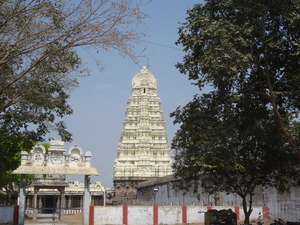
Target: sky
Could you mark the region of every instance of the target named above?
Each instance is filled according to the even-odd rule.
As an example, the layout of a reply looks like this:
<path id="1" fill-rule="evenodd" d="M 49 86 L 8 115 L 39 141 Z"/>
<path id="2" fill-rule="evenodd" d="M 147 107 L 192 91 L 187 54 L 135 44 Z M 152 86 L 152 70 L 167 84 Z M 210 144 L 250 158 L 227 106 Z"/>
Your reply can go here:
<path id="1" fill-rule="evenodd" d="M 113 171 L 114 161 L 117 156 L 117 148 L 119 141 L 128 100 L 131 94 L 131 81 L 134 75 L 141 70 L 143 65 L 149 65 L 148 70 L 154 75 L 157 80 L 158 97 L 161 99 L 161 104 L 168 134 L 168 142 L 171 143 L 173 137 L 179 126 L 173 124 L 173 120 L 169 115 L 179 106 L 183 106 L 193 99 L 194 94 L 200 93 L 198 88 L 189 81 L 186 75 L 182 74 L 175 68 L 175 64 L 182 61 L 184 53 L 181 46 L 175 45 L 175 42 L 179 37 L 177 33 L 180 22 L 184 22 L 187 16 L 186 11 L 194 6 L 194 4 L 203 3 L 203 0 L 153 0 L 142 7 L 143 12 L 150 16 L 139 29 L 145 30 L 148 36 L 140 44 L 137 49 L 147 47 L 145 53 L 147 57 L 139 59 L 140 61 L 139 66 L 129 58 L 123 58 L 117 51 L 101 52 L 94 56 L 103 64 L 105 68 L 103 72 L 99 72 L 99 69 L 93 59 L 86 55 L 78 55 L 88 62 L 87 66 L 91 71 L 91 76 L 78 79 L 81 86 L 73 91 L 68 102 L 74 110 L 73 114 L 63 118 L 68 128 L 67 130 L 73 134 L 73 141 L 65 144 L 67 151 L 72 145 L 76 144 L 83 149 L 84 154 L 88 151 L 92 151 L 92 167 L 96 168 L 100 176 L 91 176 L 91 182 L 100 181 L 103 186 L 109 187 L 113 186 Z M 68 181 L 83 181 L 83 176 L 67 176 Z M 60 138 L 54 132 L 44 138 Z M 170 155 L 174 155 L 173 149 Z"/>

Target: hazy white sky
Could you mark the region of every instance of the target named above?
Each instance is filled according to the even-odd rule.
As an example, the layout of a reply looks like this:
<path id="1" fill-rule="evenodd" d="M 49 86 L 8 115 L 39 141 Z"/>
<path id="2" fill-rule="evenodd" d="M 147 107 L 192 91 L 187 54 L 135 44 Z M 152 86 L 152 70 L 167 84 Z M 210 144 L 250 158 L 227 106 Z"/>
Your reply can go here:
<path id="1" fill-rule="evenodd" d="M 150 64 L 148 70 L 153 73 L 157 80 L 158 95 L 161 100 L 168 136 L 169 144 L 179 126 L 173 126 L 173 121 L 169 114 L 179 106 L 183 106 L 187 103 L 192 100 L 194 94 L 199 93 L 198 88 L 192 84 L 185 75 L 179 73 L 174 65 L 179 61 L 181 62 L 184 54 L 181 47 L 174 44 L 179 37 L 177 33 L 179 25 L 178 22 L 184 22 L 187 15 L 185 11 L 192 7 L 198 3 L 203 3 L 203 0 L 154 0 L 143 7 L 144 12 L 151 16 L 143 22 L 147 23 L 138 29 L 145 30 L 148 35 L 138 48 L 142 49 L 147 46 L 146 54 L 150 57 L 140 58 L 140 65 L 135 64 L 131 59 L 120 56 L 118 52 L 114 51 L 108 52 L 100 52 L 94 56 L 101 61 L 105 67 L 105 71 L 100 73 L 93 59 L 88 59 L 86 55 L 82 55 L 83 59 L 88 61 L 88 67 L 92 71 L 91 76 L 80 79 L 80 87 L 73 91 L 70 98 L 69 103 L 74 110 L 74 114 L 64 118 L 69 130 L 73 135 L 73 141 L 64 145 L 68 148 L 75 144 L 82 148 L 84 153 L 88 150 L 92 152 L 92 166 L 96 168 L 101 176 L 92 176 L 92 182 L 99 181 L 105 186 L 113 186 L 112 177 L 114 162 L 117 155 L 117 148 L 127 105 L 127 101 L 131 94 L 131 81 L 134 75 L 145 65 Z M 78 176 L 68 176 L 68 180 L 77 180 L 82 181 L 84 177 Z M 53 133 L 45 138 L 60 138 Z"/>

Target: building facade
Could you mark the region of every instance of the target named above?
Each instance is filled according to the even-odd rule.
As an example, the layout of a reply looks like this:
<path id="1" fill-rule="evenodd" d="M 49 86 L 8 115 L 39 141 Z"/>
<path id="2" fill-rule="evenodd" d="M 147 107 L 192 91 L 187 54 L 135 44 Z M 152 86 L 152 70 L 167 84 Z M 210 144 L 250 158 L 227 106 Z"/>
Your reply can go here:
<path id="1" fill-rule="evenodd" d="M 47 214 L 52 214 L 58 211 L 61 199 L 60 197 L 61 193 L 54 187 L 51 188 L 51 184 L 59 182 L 66 183 L 65 191 L 65 195 L 63 201 L 65 202 L 65 206 L 63 208 L 65 214 L 74 214 L 82 211 L 83 206 L 83 202 L 84 184 L 78 181 L 74 181 L 68 182 L 62 177 L 44 177 L 43 181 L 47 182 L 49 187 L 45 188 L 41 188 L 37 193 L 37 199 L 36 208 L 34 205 L 34 186 L 30 186 L 27 190 L 26 203 L 26 214 L 32 214 L 34 208 L 39 209 L 38 213 Z M 90 204 L 94 206 L 103 206 L 111 201 L 106 198 L 105 200 L 105 193 L 109 193 L 109 190 L 101 185 L 101 182 L 95 182 L 90 185 L 91 200 Z M 35 178 L 34 182 L 36 181 L 40 181 L 40 178 Z"/>
<path id="2" fill-rule="evenodd" d="M 163 117 L 163 113 L 160 99 L 157 93 L 157 81 L 153 74 L 144 66 L 142 70 L 135 74 L 132 80 L 132 84 L 131 95 L 128 100 L 124 120 L 117 151 L 117 157 L 114 163 L 114 172 L 113 177 L 115 192 L 114 201 L 118 204 L 122 204 L 131 199 L 136 199 L 136 188 L 139 183 L 153 178 L 165 176 L 172 173 L 170 151 L 166 129 L 166 124 Z"/>
<path id="3" fill-rule="evenodd" d="M 17 174 L 35 174 L 34 178 L 26 189 L 25 199 L 24 204 L 22 202 L 22 207 L 26 208 L 26 212 L 30 214 L 33 213 L 33 219 L 37 220 L 38 216 L 42 214 L 50 214 L 59 213 L 59 218 L 62 219 L 64 213 L 65 214 L 77 212 L 85 208 L 85 201 L 93 205 L 105 205 L 106 196 L 107 190 L 98 182 L 90 184 L 89 179 L 89 175 L 99 175 L 95 168 L 91 166 L 92 153 L 88 150 L 85 154 L 80 146 L 74 145 L 67 151 L 62 140 L 50 138 L 50 145 L 47 150 L 42 144 L 36 144 L 29 153 L 22 151 L 21 156 L 21 165 L 13 172 Z M 84 175 L 85 179 L 87 178 L 88 184 L 85 184 L 77 182 L 66 182 L 66 176 L 67 175 Z M 87 200 L 83 197 L 88 195 Z M 20 201 L 21 206 L 21 197 L 19 197 Z"/>

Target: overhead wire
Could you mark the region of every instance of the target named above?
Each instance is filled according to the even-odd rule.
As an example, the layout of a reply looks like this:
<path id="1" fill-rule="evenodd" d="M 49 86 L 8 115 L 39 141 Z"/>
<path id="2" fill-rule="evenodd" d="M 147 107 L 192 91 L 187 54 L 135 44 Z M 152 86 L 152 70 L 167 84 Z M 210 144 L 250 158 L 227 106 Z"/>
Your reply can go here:
<path id="1" fill-rule="evenodd" d="M 181 49 L 170 46 L 168 46 L 166 45 L 153 42 L 144 40 L 142 39 L 138 39 L 139 41 L 144 42 L 151 44 L 153 44 L 159 46 L 168 48 L 181 51 L 183 50 Z M 97 154 L 93 154 L 105 161 L 110 162 L 108 163 L 113 163 L 113 162 L 104 158 Z M 149 65 L 149 62 L 148 63 Z"/>
<path id="2" fill-rule="evenodd" d="M 144 40 L 142 39 L 138 39 L 139 41 L 148 43 L 160 46 L 172 49 L 182 51 L 182 49 L 177 48 L 170 46 L 168 46 L 166 45 L 153 42 Z"/>

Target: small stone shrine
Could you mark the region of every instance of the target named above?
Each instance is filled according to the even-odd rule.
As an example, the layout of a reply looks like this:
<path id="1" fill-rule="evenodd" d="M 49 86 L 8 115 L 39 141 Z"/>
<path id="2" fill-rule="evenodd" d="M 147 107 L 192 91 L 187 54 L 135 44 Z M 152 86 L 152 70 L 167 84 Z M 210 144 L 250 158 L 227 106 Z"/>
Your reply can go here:
<path id="1" fill-rule="evenodd" d="M 35 177 L 31 185 L 34 189 L 34 205 L 33 220 L 36 221 L 38 212 L 37 205 L 37 194 L 40 189 L 57 189 L 60 193 L 58 212 L 59 212 L 59 219 L 62 220 L 63 216 L 63 212 L 62 208 L 65 208 L 65 189 L 69 184 L 65 180 L 65 175 L 85 175 L 83 208 L 84 212 L 83 220 L 83 224 L 88 224 L 88 216 L 87 218 L 90 202 L 90 175 L 100 175 L 95 168 L 91 167 L 91 161 L 92 153 L 88 150 L 85 155 L 79 146 L 75 145 L 69 149 L 67 154 L 62 140 L 50 139 L 50 146 L 47 152 L 44 146 L 39 144 L 35 145 L 29 154 L 23 151 L 21 154 L 21 165 L 12 173 L 17 174 L 21 174 L 20 196 L 19 217 L 19 224 L 24 224 L 25 198 L 26 198 L 25 191 L 25 174 L 34 174 Z"/>

